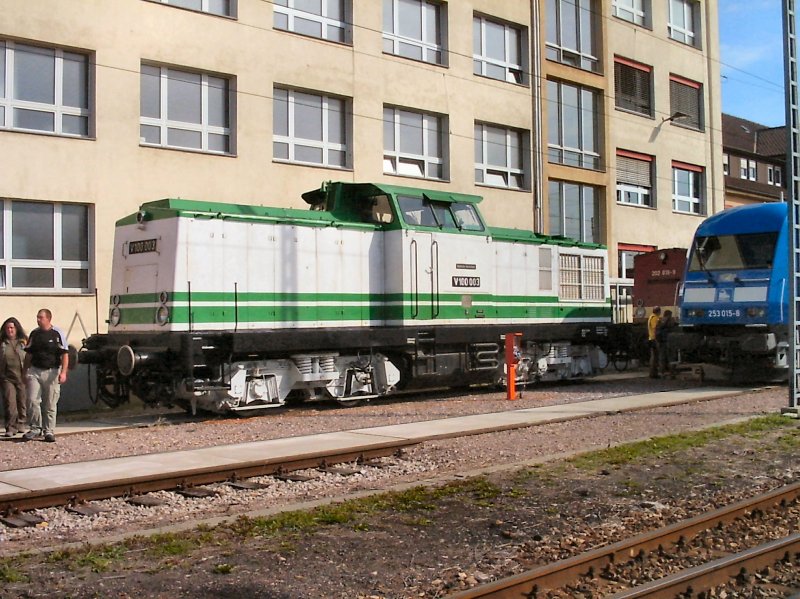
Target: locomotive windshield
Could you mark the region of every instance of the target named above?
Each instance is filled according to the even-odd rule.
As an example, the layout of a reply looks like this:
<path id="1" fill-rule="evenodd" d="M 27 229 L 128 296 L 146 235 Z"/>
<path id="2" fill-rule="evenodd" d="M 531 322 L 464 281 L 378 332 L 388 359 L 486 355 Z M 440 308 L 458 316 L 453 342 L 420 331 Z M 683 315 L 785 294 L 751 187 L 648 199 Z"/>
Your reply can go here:
<path id="1" fill-rule="evenodd" d="M 484 226 L 476 210 L 471 204 L 460 202 L 435 201 L 419 197 L 400 195 L 397 198 L 404 221 L 409 225 L 416 226 L 435 227 L 441 229 L 476 231 L 484 231 Z"/>
<path id="2" fill-rule="evenodd" d="M 700 271 L 734 269 L 772 269 L 778 234 L 777 232 L 735 235 L 696 237 L 689 269 L 689 271 Z"/>

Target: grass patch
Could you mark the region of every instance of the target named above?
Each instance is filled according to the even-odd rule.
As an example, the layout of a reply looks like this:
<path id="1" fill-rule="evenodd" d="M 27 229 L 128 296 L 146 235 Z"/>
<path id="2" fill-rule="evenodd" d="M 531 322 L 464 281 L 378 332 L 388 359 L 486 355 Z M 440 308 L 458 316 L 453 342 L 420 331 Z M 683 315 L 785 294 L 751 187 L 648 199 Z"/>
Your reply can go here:
<path id="1" fill-rule="evenodd" d="M 11 560 L 8 559 L 0 561 L 0 582 L 9 583 L 25 582 L 29 581 L 29 577 L 23 572 L 18 569 L 18 565 Z"/>
<path id="2" fill-rule="evenodd" d="M 192 533 L 179 535 L 170 533 L 153 535 L 147 539 L 148 548 L 147 553 L 153 557 L 157 558 L 183 556 L 189 553 L 198 546 L 198 541 L 192 538 Z"/>
<path id="3" fill-rule="evenodd" d="M 108 571 L 112 564 L 122 560 L 126 552 L 125 546 L 120 545 L 112 545 L 108 546 L 91 547 L 80 553 L 76 553 L 73 557 L 75 566 L 81 568 L 89 568 L 93 572 L 99 573 Z"/>
<path id="4" fill-rule="evenodd" d="M 796 422 L 778 414 L 757 418 L 741 423 L 655 438 L 640 442 L 632 443 L 579 455 L 567 461 L 578 469 L 593 470 L 609 466 L 619 466 L 654 457 L 661 457 L 703 446 L 734 436 L 743 436 L 751 438 L 759 438 L 770 432 L 789 427 L 796 427 Z M 799 431 L 794 430 L 794 437 Z"/>

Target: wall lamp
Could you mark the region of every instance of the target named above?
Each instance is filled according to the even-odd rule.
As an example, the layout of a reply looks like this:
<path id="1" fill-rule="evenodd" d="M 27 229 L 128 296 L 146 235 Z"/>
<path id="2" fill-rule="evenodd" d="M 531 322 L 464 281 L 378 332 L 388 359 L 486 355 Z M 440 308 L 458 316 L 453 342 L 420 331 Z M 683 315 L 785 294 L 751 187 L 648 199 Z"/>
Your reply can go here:
<path id="1" fill-rule="evenodd" d="M 671 122 L 683 118 L 691 116 L 681 111 L 677 111 L 668 117 L 664 117 L 661 122 L 662 124 L 665 122 Z"/>

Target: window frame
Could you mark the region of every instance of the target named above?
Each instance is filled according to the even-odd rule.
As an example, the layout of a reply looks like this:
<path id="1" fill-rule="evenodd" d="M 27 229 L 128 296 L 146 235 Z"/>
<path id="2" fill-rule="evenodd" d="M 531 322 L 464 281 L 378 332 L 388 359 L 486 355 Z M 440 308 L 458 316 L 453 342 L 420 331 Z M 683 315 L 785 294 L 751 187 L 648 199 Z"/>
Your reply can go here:
<path id="1" fill-rule="evenodd" d="M 235 103 L 234 78 L 229 76 L 146 62 L 141 62 L 140 85 L 143 77 L 156 75 L 146 75 L 144 68 L 158 69 L 159 85 L 159 109 L 160 117 L 143 116 L 140 98 L 140 146 L 157 148 L 178 150 L 218 155 L 235 155 Z M 175 120 L 168 118 L 170 72 L 182 75 L 200 76 L 201 123 L 196 123 L 189 121 Z M 226 117 L 228 126 L 210 125 L 208 109 L 209 102 L 209 78 L 225 81 Z M 169 130 L 198 133 L 201 137 L 201 147 L 183 146 L 169 143 Z M 141 133 L 141 127 L 159 127 L 159 143 L 147 141 Z M 209 144 L 212 135 L 227 137 L 227 150 L 218 150 L 210 149 Z"/>
<path id="2" fill-rule="evenodd" d="M 201 0 L 201 9 L 194 8 L 172 3 L 170 0 L 147 0 L 157 4 L 161 4 L 184 10 L 216 16 L 236 19 L 238 15 L 237 10 L 237 0 L 227 0 L 228 4 L 228 12 L 224 13 L 213 11 L 208 8 L 211 0 Z"/>
<path id="3" fill-rule="evenodd" d="M 278 100 L 278 93 L 282 91 L 287 93 L 287 121 L 286 125 L 287 135 L 277 135 L 274 126 L 275 113 L 273 117 L 273 161 L 280 163 L 313 166 L 341 170 L 347 170 L 351 168 L 352 162 L 352 121 L 350 108 L 351 99 L 321 92 L 294 88 L 276 85 L 273 89 L 273 114 L 275 111 L 275 104 Z M 321 140 L 296 136 L 294 132 L 296 124 L 294 114 L 297 103 L 295 94 L 302 94 L 315 96 L 321 99 Z M 329 128 L 330 105 L 331 101 L 341 102 L 343 143 L 330 141 Z M 318 149 L 322 151 L 323 160 L 319 162 L 301 160 L 296 158 L 298 146 Z M 275 147 L 279 143 L 288 145 L 288 158 L 280 158 L 276 156 Z M 331 152 L 343 152 L 344 160 L 342 165 L 335 164 L 330 159 Z"/>
<path id="4" fill-rule="evenodd" d="M 651 13 L 650 0 L 612 0 L 612 15 L 617 18 L 646 28 L 650 28 L 650 15 Z M 621 12 L 630 13 L 630 19 L 622 15 Z"/>
<path id="5" fill-rule="evenodd" d="M 447 33 L 446 4 L 429 0 L 410 0 L 420 5 L 420 27 L 421 39 L 410 38 L 399 33 L 399 12 L 398 8 L 400 0 L 383 0 L 382 6 L 383 18 L 382 32 L 383 52 L 395 56 L 439 66 L 447 66 L 448 61 L 446 45 Z M 434 42 L 425 40 L 428 24 L 425 9 L 428 5 L 434 9 L 437 22 L 435 26 L 439 38 Z M 401 53 L 402 44 L 420 48 L 422 59 Z M 392 6 L 392 18 L 391 31 L 386 31 L 386 8 L 388 3 Z M 438 60 L 428 60 L 429 52 L 436 56 L 438 53 Z"/>
<path id="6" fill-rule="evenodd" d="M 88 139 L 94 137 L 94 72 L 90 53 L 53 46 L 45 46 L 0 38 L 0 60 L 4 59 L 4 80 L 0 81 L 4 92 L 0 99 L 0 131 L 13 131 L 82 139 Z M 15 99 L 18 62 L 16 58 L 18 52 L 25 52 L 19 47 L 28 47 L 53 54 L 53 78 L 52 87 L 53 99 L 52 103 L 32 100 Z M 85 80 L 80 82 L 86 101 L 86 107 L 64 105 L 65 64 L 65 55 L 81 56 L 84 62 Z M 52 116 L 53 130 L 18 126 L 13 125 L 16 110 L 48 114 Z M 86 121 L 86 134 L 65 131 L 65 117 L 75 117 Z"/>
<path id="7" fill-rule="evenodd" d="M 41 202 L 22 199 L 0 198 L 0 295 L 21 293 L 30 294 L 87 295 L 92 293 L 94 273 L 93 262 L 93 206 L 88 204 L 49 202 Z M 14 202 L 32 204 L 42 204 L 53 207 L 52 227 L 53 259 L 13 258 L 13 206 Z M 86 209 L 86 260 L 68 260 L 63 258 L 64 226 L 64 206 L 80 206 Z M 13 268 L 46 269 L 53 270 L 53 287 L 14 287 L 13 285 Z M 63 278 L 66 270 L 86 270 L 87 287 L 64 287 Z M 43 225 L 39 219 L 37 226 Z"/>
<path id="8" fill-rule="evenodd" d="M 601 61 L 598 50 L 598 26 L 594 16 L 597 12 L 595 0 L 547 0 L 546 17 L 545 52 L 547 59 L 586 71 L 596 73 L 601 71 Z M 565 45 L 563 28 L 565 7 L 572 7 L 576 12 L 572 21 L 575 26 L 574 37 L 577 48 L 571 48 Z M 589 18 L 587 23 L 580 18 L 585 15 Z M 584 32 L 585 26 L 589 26 L 589 33 Z M 587 50 L 583 44 L 587 44 L 591 47 Z M 557 39 L 550 39 L 554 33 Z"/>
<path id="9" fill-rule="evenodd" d="M 767 170 L 767 184 L 782 187 L 782 168 L 777 165 L 768 165 Z"/>
<path id="10" fill-rule="evenodd" d="M 699 131 L 705 131 L 704 104 L 704 89 L 701 83 L 671 73 L 669 77 L 670 87 L 670 116 L 680 111 L 687 116 L 670 120 L 672 125 L 694 130 Z M 689 90 L 693 90 L 696 95 L 696 105 L 689 106 L 680 95 L 686 96 Z M 695 114 L 688 112 L 693 110 Z"/>
<path id="11" fill-rule="evenodd" d="M 705 169 L 702 167 L 677 161 L 672 161 L 672 210 L 676 213 L 700 216 L 704 216 L 706 213 L 705 186 Z M 678 176 L 680 172 L 688 173 L 690 190 L 696 188 L 698 193 L 697 197 L 691 196 L 686 196 L 679 193 L 679 181 Z M 688 205 L 689 209 L 684 209 L 679 206 L 681 202 Z"/>
<path id="12" fill-rule="evenodd" d="M 445 116 L 391 105 L 384 105 L 383 110 L 384 133 L 383 146 L 383 170 L 384 174 L 443 181 L 448 179 L 447 156 L 447 120 Z M 400 151 L 403 128 L 401 120 L 403 114 L 416 115 L 422 117 L 422 154 L 417 154 Z M 440 155 L 430 154 L 432 129 L 429 124 L 431 120 L 436 120 Z M 422 164 L 422 174 L 417 175 L 407 172 L 402 172 L 401 164 Z M 386 129 L 391 123 L 393 148 L 389 149 L 387 143 Z M 441 175 L 431 174 L 431 170 L 435 168 L 435 164 L 439 167 Z M 394 164 L 393 170 L 386 167 L 390 163 Z M 391 121 L 386 117 L 391 116 Z"/>
<path id="13" fill-rule="evenodd" d="M 548 189 L 548 226 L 550 235 L 558 235 L 572 239 L 575 238 L 567 234 L 567 214 L 575 214 L 567 209 L 566 202 L 565 185 L 577 187 L 579 201 L 578 208 L 578 219 L 580 230 L 578 241 L 586 243 L 601 243 L 601 199 L 598 187 L 573 181 L 550 179 Z M 558 186 L 558 214 L 553 213 L 553 186 Z M 586 217 L 586 201 L 593 201 L 592 211 L 593 215 L 590 221 Z M 594 193 L 592 198 L 588 198 L 584 195 L 586 190 L 590 190 Z M 554 227 L 554 219 L 558 217 L 558 226 Z"/>
<path id="14" fill-rule="evenodd" d="M 633 206 L 648 208 L 656 208 L 655 186 L 652 184 L 656 180 L 655 169 L 655 156 L 618 149 L 616 153 L 617 159 L 616 201 L 618 205 Z M 649 166 L 649 187 L 642 185 L 637 185 L 630 182 L 620 182 L 620 178 L 619 157 L 642 162 L 646 162 Z M 624 200 L 625 194 L 634 194 L 640 201 L 632 202 Z"/>
<path id="15" fill-rule="evenodd" d="M 668 0 L 668 10 L 667 27 L 669 39 L 687 45 L 698 48 L 700 47 L 700 18 L 699 3 L 695 0 Z M 681 16 L 683 20 L 692 29 L 689 29 L 681 25 L 676 24 L 674 11 L 675 3 L 679 3 L 682 10 Z"/>
<path id="16" fill-rule="evenodd" d="M 343 20 L 339 20 L 324 14 L 311 13 L 295 7 L 296 0 L 273 0 L 273 28 L 277 30 L 340 44 L 352 44 L 352 25 L 350 21 L 351 7 L 351 0 L 335 0 L 341 3 L 341 12 Z M 296 18 L 319 23 L 321 27 L 321 35 L 319 36 L 298 31 L 294 25 Z M 342 33 L 342 40 L 334 39 L 328 36 L 329 27 L 341 29 Z M 277 24 L 277 15 L 285 15 L 287 20 L 287 27 L 282 27 Z M 328 6 L 327 0 L 323 0 L 321 13 L 326 13 Z M 286 2 L 285 6 L 279 2 Z"/>
<path id="17" fill-rule="evenodd" d="M 548 161 L 552 163 L 593 170 L 600 170 L 602 166 L 602 160 L 600 138 L 603 124 L 601 120 L 603 112 L 601 104 L 602 94 L 595 89 L 559 80 L 547 80 L 548 119 Z M 566 87 L 577 91 L 577 118 L 572 119 L 565 115 L 564 108 L 564 96 L 563 92 Z M 579 140 L 579 147 L 572 147 L 565 144 L 564 135 L 568 130 L 567 125 L 572 122 L 577 123 L 577 136 Z M 593 117 L 590 132 L 594 149 L 584 149 L 587 135 L 584 116 L 588 111 Z M 584 93 L 591 94 L 592 106 L 591 112 L 584 108 Z M 566 161 L 567 156 L 573 156 L 577 159 L 575 163 Z M 552 125 L 555 119 L 557 126 L 554 131 Z M 555 85 L 556 97 L 551 96 Z"/>
<path id="18" fill-rule="evenodd" d="M 652 118 L 654 114 L 653 73 L 653 67 L 618 56 L 614 56 L 615 109 Z M 635 79 L 632 74 L 646 73 L 646 106 L 645 101 L 641 99 L 642 94 L 629 94 L 621 93 L 622 83 L 622 69 L 630 69 L 631 73 L 628 77 L 635 80 L 634 85 L 637 92 L 644 91 L 637 88 L 641 87 L 641 79 Z M 637 108 L 637 99 L 642 106 L 641 110 Z"/>
<path id="19" fill-rule="evenodd" d="M 523 85 L 529 85 L 529 80 L 525 50 L 527 47 L 527 29 L 520 25 L 506 22 L 475 13 L 473 17 L 473 74 L 483 77 L 514 84 Z M 487 56 L 486 32 L 487 22 L 504 28 L 504 60 Z M 510 31 L 515 31 L 517 35 L 518 46 L 517 51 L 520 58 L 519 64 L 515 63 L 510 59 L 511 50 Z M 496 77 L 488 73 L 488 66 L 505 69 L 505 78 Z M 476 43 L 479 47 L 479 52 L 475 52 Z M 477 32 L 479 39 L 474 39 Z"/>
<path id="20" fill-rule="evenodd" d="M 727 153 L 723 153 L 723 175 L 727 175 L 726 176 L 730 175 L 730 161 L 729 154 Z"/>
<path id="21" fill-rule="evenodd" d="M 528 159 L 529 139 L 529 132 L 501 125 L 476 121 L 474 127 L 475 165 L 474 163 L 476 185 L 524 191 L 529 189 L 529 163 Z M 490 129 L 504 133 L 506 165 L 496 165 L 488 161 L 489 147 L 488 133 Z M 512 151 L 514 147 L 511 142 L 514 135 L 516 135 L 519 149 L 519 168 L 512 166 Z M 489 181 L 489 177 L 501 177 L 506 184 L 499 184 Z M 511 183 L 516 179 L 520 181 L 518 185 Z M 480 156 L 477 155 L 480 147 Z M 480 172 L 480 181 L 477 177 Z"/>

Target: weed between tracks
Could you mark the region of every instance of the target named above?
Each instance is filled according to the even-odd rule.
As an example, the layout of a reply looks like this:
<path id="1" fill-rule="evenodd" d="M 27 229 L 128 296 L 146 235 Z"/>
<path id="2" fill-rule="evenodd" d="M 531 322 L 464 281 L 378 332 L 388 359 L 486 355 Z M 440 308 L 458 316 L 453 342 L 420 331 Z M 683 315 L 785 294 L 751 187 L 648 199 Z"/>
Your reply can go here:
<path id="1" fill-rule="evenodd" d="M 499 486 L 483 476 L 434 487 L 416 487 L 400 492 L 390 492 L 320 507 L 312 510 L 288 512 L 269 517 L 241 517 L 232 522 L 213 527 L 200 525 L 192 531 L 130 538 L 121 543 L 50 552 L 44 556 L 24 554 L 0 560 L 0 582 L 20 586 L 34 583 L 41 574 L 42 564 L 50 571 L 60 570 L 83 579 L 93 573 L 167 572 L 178 568 L 182 570 L 195 568 L 220 577 L 238 572 L 235 557 L 247 543 L 255 543 L 259 550 L 290 557 L 298 554 L 304 536 L 342 525 L 356 535 L 379 532 L 384 523 L 392 519 L 420 534 L 436 526 L 438 517 L 450 505 L 458 505 L 473 513 L 534 497 L 536 489 L 555 485 L 569 470 L 604 474 L 638 462 L 665 462 L 668 456 L 678 459 L 680 476 L 692 477 L 699 467 L 693 463 L 692 450 L 737 436 L 757 441 L 770 435 L 772 447 L 791 455 L 800 450 L 800 427 L 791 419 L 776 415 L 754 419 L 744 423 L 656 438 L 577 456 L 568 460 L 525 468 L 509 476 L 506 486 Z M 616 490 L 620 496 L 639 496 L 644 490 L 644 483 L 623 473 Z M 544 514 L 558 517 L 564 506 L 550 504 L 540 508 Z M 589 487 L 573 491 L 579 496 L 591 495 L 594 491 Z M 654 478 L 676 475 L 657 473 Z"/>

